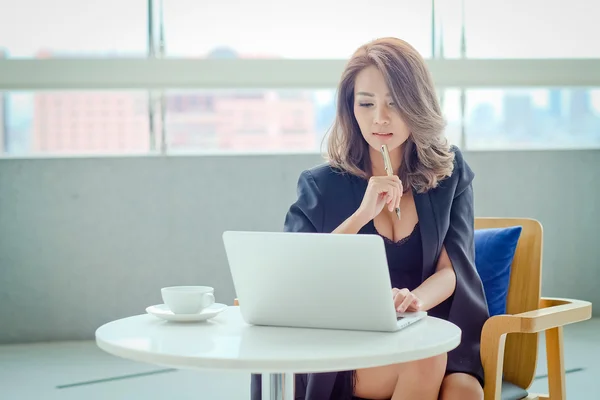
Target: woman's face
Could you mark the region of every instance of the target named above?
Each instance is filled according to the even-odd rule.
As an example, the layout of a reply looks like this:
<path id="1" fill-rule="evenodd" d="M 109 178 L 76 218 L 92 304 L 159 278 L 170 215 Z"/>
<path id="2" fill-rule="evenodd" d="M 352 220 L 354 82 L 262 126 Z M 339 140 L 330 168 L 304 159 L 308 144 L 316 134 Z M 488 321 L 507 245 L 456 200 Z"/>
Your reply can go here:
<path id="1" fill-rule="evenodd" d="M 410 136 L 410 131 L 400 114 L 398 107 L 394 104 L 382 73 L 374 66 L 369 66 L 357 74 L 354 87 L 354 114 L 360 128 L 362 135 L 371 148 L 379 152 L 383 144 L 387 145 L 390 152 L 400 147 Z"/>

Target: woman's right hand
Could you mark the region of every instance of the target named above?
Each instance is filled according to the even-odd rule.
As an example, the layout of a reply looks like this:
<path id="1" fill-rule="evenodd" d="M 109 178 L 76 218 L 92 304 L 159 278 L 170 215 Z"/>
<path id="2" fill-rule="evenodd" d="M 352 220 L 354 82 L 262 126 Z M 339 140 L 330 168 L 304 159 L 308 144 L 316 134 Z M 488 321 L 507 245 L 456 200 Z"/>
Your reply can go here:
<path id="1" fill-rule="evenodd" d="M 370 178 L 361 204 L 356 212 L 361 220 L 369 222 L 381 212 L 386 205 L 391 213 L 396 207 L 400 207 L 400 202 L 403 191 L 402 183 L 397 175 L 392 176 L 374 176 Z"/>

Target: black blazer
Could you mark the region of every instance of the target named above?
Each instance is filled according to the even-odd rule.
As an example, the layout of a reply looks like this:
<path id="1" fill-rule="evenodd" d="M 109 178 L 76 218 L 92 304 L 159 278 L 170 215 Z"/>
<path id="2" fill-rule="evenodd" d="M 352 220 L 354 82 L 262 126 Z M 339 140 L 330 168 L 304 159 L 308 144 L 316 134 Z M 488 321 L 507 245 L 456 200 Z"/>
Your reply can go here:
<path id="1" fill-rule="evenodd" d="M 423 249 L 423 281 L 433 274 L 444 244 L 456 274 L 456 289 L 451 297 L 436 307 L 430 310 L 429 314 L 443 318 L 456 324 L 462 331 L 461 343 L 457 348 L 448 353 L 447 372 L 464 372 L 475 376 L 483 385 L 483 372 L 480 356 L 480 338 L 483 325 L 489 316 L 482 283 L 475 268 L 474 240 L 473 173 L 458 148 L 453 147 L 455 156 L 453 173 L 435 188 L 425 193 L 413 193 L 418 216 Z M 333 168 L 327 163 L 302 172 L 299 178 L 297 188 L 298 199 L 291 206 L 285 218 L 284 231 L 330 233 L 359 208 L 369 181 Z M 329 400 L 336 377 L 335 373 L 300 374 L 296 376 L 296 399 L 315 400 Z M 252 400 L 260 400 L 260 375 L 252 377 Z M 365 233 L 365 228 L 358 233 Z"/>

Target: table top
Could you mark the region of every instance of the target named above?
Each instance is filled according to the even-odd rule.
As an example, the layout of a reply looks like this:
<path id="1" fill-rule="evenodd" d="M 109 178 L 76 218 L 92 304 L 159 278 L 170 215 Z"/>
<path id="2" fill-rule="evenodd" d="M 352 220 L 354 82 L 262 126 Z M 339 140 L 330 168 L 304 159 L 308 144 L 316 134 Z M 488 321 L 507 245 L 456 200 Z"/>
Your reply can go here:
<path id="1" fill-rule="evenodd" d="M 452 350 L 460 343 L 461 331 L 457 326 L 447 321 L 429 316 L 397 332 L 375 332 L 255 326 L 245 324 L 237 307 L 229 307 L 220 314 L 208 321 L 193 323 L 167 322 L 147 313 L 110 322 L 96 329 L 96 342 L 100 348 L 114 355 L 132 360 L 181 369 L 201 369 L 239 371 L 254 373 L 286 373 L 325 372 L 365 368 L 417 360 L 441 354 Z"/>

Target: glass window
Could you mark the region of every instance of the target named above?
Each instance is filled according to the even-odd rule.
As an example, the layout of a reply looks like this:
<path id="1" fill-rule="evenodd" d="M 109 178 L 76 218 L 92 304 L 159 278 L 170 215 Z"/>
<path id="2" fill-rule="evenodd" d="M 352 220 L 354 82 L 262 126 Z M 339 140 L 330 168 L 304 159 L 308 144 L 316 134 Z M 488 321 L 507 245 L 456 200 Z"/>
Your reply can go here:
<path id="1" fill-rule="evenodd" d="M 165 123 L 168 151 L 213 151 L 286 151 L 293 150 L 318 151 L 322 138 L 334 117 L 334 90 L 238 90 L 204 90 L 170 91 L 166 94 L 166 104 L 178 104 L 174 99 L 185 98 L 188 104 L 196 104 L 211 105 L 199 111 L 196 107 L 185 110 L 166 107 Z"/>
<path id="2" fill-rule="evenodd" d="M 147 50 L 147 0 L 105 0 L 98 2 L 63 0 L 42 1 L 36 0 L 22 0 L 16 1 L 2 0 L 0 16 L 0 57 L 17 58 L 84 57 L 145 57 Z"/>
<path id="3" fill-rule="evenodd" d="M 239 0 L 224 0 L 208 3 L 191 0 L 172 0 L 164 2 L 164 23 L 167 56 L 180 57 L 261 58 L 347 59 L 357 47 L 374 38 L 386 36 L 396 36 L 405 39 L 426 57 L 431 56 L 431 2 L 406 0 L 372 0 L 367 6 L 351 7 L 329 0 L 306 0 L 299 2 L 260 0 L 249 1 Z"/>
<path id="4" fill-rule="evenodd" d="M 9 155 L 68 154 L 147 153 L 150 148 L 150 130 L 147 93 L 143 91 L 137 92 L 47 92 L 0 92 L 0 154 Z"/>
<path id="5" fill-rule="evenodd" d="M 168 91 L 165 98 L 165 144 L 168 152 L 214 152 L 227 151 L 244 152 L 319 151 L 325 149 L 324 138 L 335 117 L 335 90 L 277 90 L 247 91 L 241 90 L 202 90 Z M 162 124 L 158 106 L 151 125 L 148 109 L 148 96 L 146 92 L 16 92 L 0 93 L 0 153 L 4 155 L 69 154 L 112 154 L 147 153 L 160 146 Z M 600 148 L 600 88 L 558 88 L 482 89 L 462 90 L 451 87 L 439 93 L 447 123 L 446 134 L 450 142 L 469 150 Z M 461 107 L 462 95 L 465 100 L 464 118 Z"/>
<path id="6" fill-rule="evenodd" d="M 463 145 L 461 142 L 463 126 L 463 118 L 461 114 L 461 91 L 458 89 L 447 89 L 443 90 L 438 90 L 438 94 L 444 116 L 446 119 L 446 124 L 445 135 L 449 142 L 462 147 Z"/>
<path id="7" fill-rule="evenodd" d="M 585 0 L 558 1 L 536 0 L 451 0 L 447 2 L 436 2 L 436 12 L 438 19 L 436 28 L 443 38 L 443 52 L 445 57 L 456 58 L 461 56 L 462 3 L 464 3 L 464 19 L 466 46 L 466 57 L 495 59 L 510 58 L 600 58 L 597 23 L 600 18 L 600 2 Z"/>
<path id="8" fill-rule="evenodd" d="M 482 149 L 486 150 L 509 149 L 559 149 L 600 147 L 600 88 L 546 88 L 532 89 L 518 89 L 466 90 L 466 147 L 473 150 Z"/>

